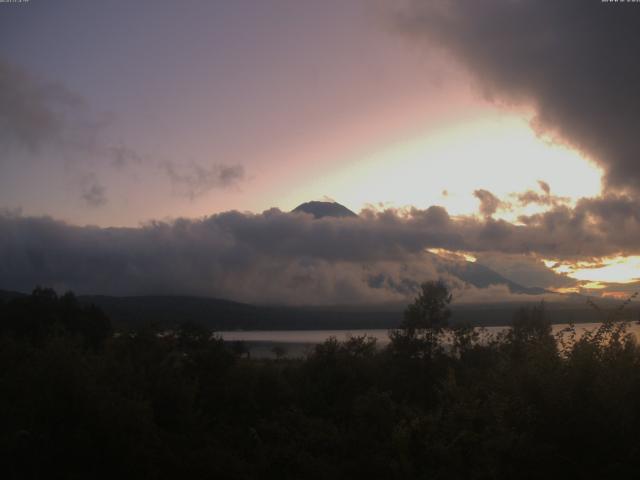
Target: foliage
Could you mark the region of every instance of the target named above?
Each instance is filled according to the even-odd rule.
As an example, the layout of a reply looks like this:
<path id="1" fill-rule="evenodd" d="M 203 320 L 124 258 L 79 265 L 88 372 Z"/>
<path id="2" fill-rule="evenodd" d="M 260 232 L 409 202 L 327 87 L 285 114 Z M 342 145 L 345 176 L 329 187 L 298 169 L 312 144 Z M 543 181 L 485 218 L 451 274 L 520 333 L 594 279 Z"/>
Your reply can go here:
<path id="1" fill-rule="evenodd" d="M 53 289 L 37 287 L 30 296 L 14 298 L 5 304 L 0 303 L 0 333 L 10 333 L 18 338 L 24 338 L 39 345 L 54 333 L 65 334 L 79 337 L 84 344 L 97 349 L 111 336 L 112 330 L 109 319 L 96 307 L 92 305 L 81 305 L 73 293 L 68 292 L 59 297 Z"/>
<path id="2" fill-rule="evenodd" d="M 0 457 L 4 478 L 170 478 L 277 479 L 428 478 L 627 478 L 640 471 L 640 349 L 622 322 L 613 318 L 589 334 L 569 329 L 554 338 L 542 305 L 521 310 L 507 333 L 491 337 L 469 327 L 445 328 L 442 308 L 414 323 L 413 335 L 403 334 L 383 349 L 370 337 L 352 337 L 345 342 L 329 339 L 303 358 L 249 359 L 246 346 L 229 345 L 199 326 L 186 323 L 171 333 L 150 327 L 106 336 L 93 310 L 47 291 L 37 291 L 30 297 L 0 305 Z M 428 354 L 415 355 L 413 341 L 424 341 L 429 330 L 436 332 Z M 440 307 L 449 305 L 444 294 Z"/>
<path id="3" fill-rule="evenodd" d="M 405 311 L 404 318 L 401 328 L 406 330 L 412 334 L 416 332 L 427 330 L 431 330 L 437 333 L 447 326 L 447 322 L 451 315 L 451 311 L 448 307 L 452 299 L 452 295 L 444 282 L 440 281 L 429 281 L 421 284 L 421 291 L 412 304 L 409 305 Z"/>
<path id="4" fill-rule="evenodd" d="M 448 307 L 453 297 L 443 280 L 425 282 L 421 284 L 419 294 L 411 304 L 405 309 L 404 318 L 399 329 L 390 333 L 392 349 L 398 355 L 415 358 L 432 358 L 437 351 L 439 336 L 447 327 L 451 312 Z"/>

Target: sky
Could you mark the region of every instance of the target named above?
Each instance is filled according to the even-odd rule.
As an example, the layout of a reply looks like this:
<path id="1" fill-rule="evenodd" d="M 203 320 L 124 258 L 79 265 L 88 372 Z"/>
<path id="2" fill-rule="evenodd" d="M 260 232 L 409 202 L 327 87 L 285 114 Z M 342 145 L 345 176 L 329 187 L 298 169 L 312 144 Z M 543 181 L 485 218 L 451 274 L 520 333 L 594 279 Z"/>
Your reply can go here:
<path id="1" fill-rule="evenodd" d="M 502 285 L 480 290 L 466 285 L 444 268 L 442 261 L 476 261 L 519 283 L 558 292 L 621 297 L 635 291 L 640 273 L 640 164 L 638 157 L 640 55 L 640 4 L 569 0 L 544 4 L 531 0 L 407 0 L 396 2 L 380 0 L 156 1 L 30 0 L 0 6 L 0 288 L 25 290 L 40 282 L 85 293 L 131 294 L 184 293 L 270 303 L 321 304 L 399 301 L 411 296 L 421 280 L 445 276 L 465 300 L 514 298 Z M 359 213 L 358 219 L 313 219 L 287 212 L 309 200 L 334 200 Z"/>

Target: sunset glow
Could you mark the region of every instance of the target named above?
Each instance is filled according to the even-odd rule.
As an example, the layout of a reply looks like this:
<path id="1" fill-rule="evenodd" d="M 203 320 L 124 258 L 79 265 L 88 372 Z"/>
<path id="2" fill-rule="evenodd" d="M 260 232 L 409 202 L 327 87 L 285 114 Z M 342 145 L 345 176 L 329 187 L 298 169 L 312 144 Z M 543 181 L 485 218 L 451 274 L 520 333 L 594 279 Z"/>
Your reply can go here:
<path id="1" fill-rule="evenodd" d="M 0 290 L 27 291 L 39 284 L 91 294 L 184 294 L 270 304 L 359 304 L 404 302 L 423 281 L 444 276 L 467 291 L 464 297 L 499 302 L 522 294 L 533 300 L 551 291 L 595 295 L 631 289 L 640 276 L 640 165 L 637 160 L 637 103 L 627 90 L 606 84 L 597 72 L 610 70 L 630 85 L 638 83 L 626 73 L 638 56 L 603 55 L 609 30 L 596 40 L 591 34 L 611 5 L 596 3 L 578 10 L 564 1 L 543 9 L 531 1 L 418 0 L 395 2 L 361 0 L 197 2 L 79 2 L 0 2 L 0 220 Z M 497 22 L 504 14 L 513 15 L 512 23 Z M 594 49 L 594 60 L 585 55 L 587 43 Z M 584 25 L 572 22 L 584 14 Z"/>
<path id="2" fill-rule="evenodd" d="M 582 281 L 590 282 L 583 285 L 583 288 L 594 289 L 604 288 L 601 282 L 622 283 L 620 284 L 632 283 L 640 280 L 640 256 L 617 256 L 603 258 L 590 262 L 585 261 L 573 263 L 561 263 L 551 260 L 544 260 L 545 264 L 557 273 L 566 275 L 571 278 Z"/>
<path id="3" fill-rule="evenodd" d="M 441 257 L 450 259 L 455 260 L 462 260 L 473 263 L 477 262 L 477 258 L 473 255 L 467 252 L 455 252 L 448 250 L 440 248 L 431 248 L 427 251 Z"/>
<path id="4" fill-rule="evenodd" d="M 471 214 L 477 211 L 478 203 L 472 192 L 478 188 L 486 188 L 506 202 L 512 201 L 510 194 L 538 188 L 536 180 L 543 180 L 551 186 L 552 194 L 573 199 L 599 195 L 602 171 L 569 147 L 553 143 L 536 135 L 524 117 L 512 115 L 481 119 L 470 119 L 458 124 L 433 130 L 420 137 L 403 141 L 353 160 L 336 173 L 319 179 L 306 187 L 310 191 L 323 191 L 356 209 L 378 202 L 388 206 L 424 206 L 435 204 L 445 206 L 451 214 Z M 542 209 L 533 205 L 523 209 L 516 206 L 513 211 L 498 212 L 498 216 L 511 219 L 524 212 L 531 213 Z M 579 177 L 581 181 L 575 182 L 574 177 Z"/>
<path id="5" fill-rule="evenodd" d="M 0 0 L 0 437 L 3 478 L 296 479 L 621 479 L 638 477 L 640 461 L 640 0 Z"/>

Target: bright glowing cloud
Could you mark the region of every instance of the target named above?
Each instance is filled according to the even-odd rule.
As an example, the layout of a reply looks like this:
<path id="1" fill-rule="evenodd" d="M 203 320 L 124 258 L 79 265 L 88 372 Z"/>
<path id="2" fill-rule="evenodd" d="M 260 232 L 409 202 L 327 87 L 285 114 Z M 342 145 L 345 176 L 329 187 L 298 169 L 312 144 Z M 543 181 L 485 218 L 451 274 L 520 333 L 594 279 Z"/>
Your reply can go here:
<path id="1" fill-rule="evenodd" d="M 448 250 L 441 248 L 428 248 L 427 251 L 441 257 L 453 260 L 462 260 L 473 263 L 477 262 L 477 258 L 473 255 L 469 253 L 460 251 L 456 252 Z"/>
<path id="2" fill-rule="evenodd" d="M 572 263 L 560 263 L 553 260 L 544 260 L 546 266 L 560 274 L 565 274 L 569 277 L 578 280 L 589 282 L 580 286 L 584 288 L 593 289 L 605 288 L 601 282 L 622 283 L 632 283 L 640 279 L 640 256 L 616 256 L 614 257 L 607 257 L 591 262 L 584 261 Z"/>
<path id="3" fill-rule="evenodd" d="M 310 190 L 322 189 L 351 207 L 356 209 L 377 200 L 386 206 L 401 206 L 408 205 L 423 206 L 435 204 L 445 206 L 452 215 L 470 214 L 478 211 L 478 201 L 472 193 L 479 188 L 486 189 L 500 197 L 538 187 L 538 181 L 542 180 L 552 187 L 554 194 L 573 199 L 599 195 L 601 187 L 602 171 L 574 150 L 536 135 L 525 117 L 516 115 L 496 116 L 472 120 L 430 132 L 420 137 L 397 143 L 356 160 L 346 162 L 346 166 L 337 173 L 317 180 Z M 514 220 L 520 213 L 532 214 L 543 209 L 538 205 L 530 205 L 512 212 L 498 212 L 497 217 Z"/>

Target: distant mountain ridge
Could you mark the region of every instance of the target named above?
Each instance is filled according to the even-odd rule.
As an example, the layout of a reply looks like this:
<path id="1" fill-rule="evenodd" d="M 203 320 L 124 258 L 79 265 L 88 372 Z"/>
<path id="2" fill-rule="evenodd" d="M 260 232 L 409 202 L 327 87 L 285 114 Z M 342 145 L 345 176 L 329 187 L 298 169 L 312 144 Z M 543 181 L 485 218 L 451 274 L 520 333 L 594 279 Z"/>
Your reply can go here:
<path id="1" fill-rule="evenodd" d="M 313 215 L 315 219 L 327 217 L 334 217 L 338 218 L 345 217 L 357 217 L 358 215 L 346 207 L 336 202 L 318 201 L 311 201 L 302 204 L 293 209 L 291 213 L 307 213 Z"/>
<path id="2" fill-rule="evenodd" d="M 174 328 L 184 322 L 197 323 L 217 331 L 234 330 L 344 330 L 397 328 L 401 321 L 406 304 L 339 306 L 330 307 L 262 306 L 211 298 L 183 296 L 136 296 L 126 297 L 81 295 L 77 297 L 83 304 L 94 304 L 103 310 L 112 321 L 116 328 L 137 328 L 149 324 L 167 328 Z M 537 304 L 534 296 L 530 302 L 512 302 L 452 305 L 452 324 L 463 322 L 479 326 L 509 325 L 518 307 Z M 601 321 L 601 313 L 582 302 L 546 302 L 547 315 L 552 323 L 565 323 L 571 321 L 576 323 Z M 6 301 L 26 294 L 0 290 L 0 301 Z M 638 306 L 630 306 L 628 310 L 629 316 L 635 318 L 640 310 Z M 614 308 L 617 303 L 600 299 L 599 304 L 606 308 Z"/>
<path id="3" fill-rule="evenodd" d="M 506 285 L 510 292 L 516 294 L 539 295 L 551 292 L 539 287 L 526 287 L 503 276 L 485 265 L 475 262 L 467 261 L 463 263 L 459 262 L 450 262 L 447 266 L 446 271 L 451 274 L 472 285 L 478 288 L 486 288 L 492 285 Z"/>
<path id="4" fill-rule="evenodd" d="M 4 290 L 0 290 L 0 301 L 8 301 L 14 299 L 14 298 L 18 298 L 26 296 L 27 294 L 20 292 Z"/>

